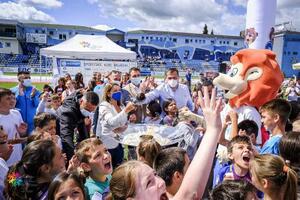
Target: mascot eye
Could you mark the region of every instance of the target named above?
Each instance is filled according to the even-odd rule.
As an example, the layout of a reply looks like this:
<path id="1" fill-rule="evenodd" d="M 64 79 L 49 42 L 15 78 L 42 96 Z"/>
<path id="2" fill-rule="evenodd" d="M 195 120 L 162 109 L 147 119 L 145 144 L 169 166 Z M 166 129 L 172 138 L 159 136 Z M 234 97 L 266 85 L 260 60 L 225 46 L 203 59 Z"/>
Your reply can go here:
<path id="1" fill-rule="evenodd" d="M 238 69 L 237 68 L 233 68 L 229 74 L 230 77 L 232 77 L 236 75 L 238 71 Z"/>
<path id="2" fill-rule="evenodd" d="M 263 72 L 261 68 L 257 67 L 254 67 L 250 69 L 246 74 L 246 79 L 249 80 L 255 80 L 259 78 L 259 76 L 260 78 Z"/>

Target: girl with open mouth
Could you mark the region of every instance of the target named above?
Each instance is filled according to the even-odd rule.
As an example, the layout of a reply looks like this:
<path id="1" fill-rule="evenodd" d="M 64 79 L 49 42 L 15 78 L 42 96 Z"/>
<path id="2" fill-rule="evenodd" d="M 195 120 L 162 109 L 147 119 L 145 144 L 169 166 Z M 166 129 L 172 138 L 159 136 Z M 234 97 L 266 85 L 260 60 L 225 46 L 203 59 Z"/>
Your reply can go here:
<path id="1" fill-rule="evenodd" d="M 204 99 L 201 94 L 198 102 L 203 111 L 207 126 L 207 130 L 197 151 L 184 177 L 182 184 L 172 200 L 188 200 L 201 199 L 208 179 L 214 156 L 214 154 L 221 129 L 221 121 L 220 117 L 221 105 L 221 99 L 216 102 L 216 92 L 214 88 L 213 92 L 210 100 L 208 93 L 208 89 L 207 86 L 204 90 Z M 123 164 L 114 170 L 110 184 L 111 196 L 107 199 L 120 200 L 168 200 L 166 193 L 166 186 L 164 181 L 160 177 L 156 176 L 155 171 L 147 165 L 138 161 L 130 161 Z"/>

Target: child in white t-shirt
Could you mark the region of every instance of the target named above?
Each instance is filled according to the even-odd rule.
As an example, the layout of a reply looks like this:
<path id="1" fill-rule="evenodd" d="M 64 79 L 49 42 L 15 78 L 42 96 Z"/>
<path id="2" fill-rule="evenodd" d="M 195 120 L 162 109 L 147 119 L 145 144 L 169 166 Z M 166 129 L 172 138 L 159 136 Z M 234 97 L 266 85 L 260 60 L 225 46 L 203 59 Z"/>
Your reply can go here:
<path id="1" fill-rule="evenodd" d="M 12 93 L 9 89 L 1 88 L 0 89 L 0 124 L 3 128 L 3 129 L 7 134 L 7 139 L 10 140 L 14 140 L 20 138 L 20 134 L 22 137 L 27 130 L 27 125 L 25 124 L 19 111 L 12 109 L 14 102 L 12 97 Z M 20 144 L 14 144 L 13 147 L 13 151 L 10 157 L 7 161 L 7 165 L 10 166 L 14 164 L 20 160 L 22 155 L 22 145 Z"/>

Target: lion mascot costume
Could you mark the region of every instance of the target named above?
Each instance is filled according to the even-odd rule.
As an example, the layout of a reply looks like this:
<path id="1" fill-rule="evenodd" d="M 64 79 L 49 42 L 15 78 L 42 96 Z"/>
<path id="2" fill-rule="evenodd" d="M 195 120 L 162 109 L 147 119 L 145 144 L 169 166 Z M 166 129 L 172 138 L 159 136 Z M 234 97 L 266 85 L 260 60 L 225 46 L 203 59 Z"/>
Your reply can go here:
<path id="1" fill-rule="evenodd" d="M 224 97 L 228 100 L 228 104 L 226 104 L 221 114 L 222 121 L 223 121 L 232 108 L 238 115 L 238 123 L 246 119 L 252 120 L 256 122 L 259 128 L 259 132 L 255 142 L 260 146 L 262 143 L 262 137 L 260 129 L 261 127 L 261 117 L 258 110 L 265 103 L 275 98 L 284 79 L 283 75 L 276 60 L 275 61 L 276 56 L 271 50 L 244 49 L 239 51 L 231 57 L 231 61 L 232 65 L 227 74 L 219 74 L 213 81 L 214 85 L 225 91 Z M 222 160 L 226 160 L 227 154 L 226 148 L 222 146 L 218 148 L 218 158 L 221 165 Z M 225 138 L 231 140 L 231 126 L 229 125 L 225 132 Z M 215 174 L 218 171 L 217 162 L 214 170 Z M 214 186 L 217 181 L 214 177 Z"/>
<path id="2" fill-rule="evenodd" d="M 276 56 L 272 51 L 268 50 L 244 49 L 239 51 L 231 57 L 232 66 L 227 74 L 221 74 L 213 80 L 214 85 L 226 91 L 224 97 L 229 100 L 229 104 L 225 106 L 222 115 L 223 118 L 230 109 L 234 109 L 238 114 L 238 122 L 247 119 L 255 121 L 260 129 L 261 125 L 261 120 L 260 115 L 257 110 L 261 106 L 267 102 L 275 98 L 284 79 L 283 75 L 276 60 L 275 61 Z M 261 144 L 261 134 L 259 133 L 257 140 L 257 144 Z"/>

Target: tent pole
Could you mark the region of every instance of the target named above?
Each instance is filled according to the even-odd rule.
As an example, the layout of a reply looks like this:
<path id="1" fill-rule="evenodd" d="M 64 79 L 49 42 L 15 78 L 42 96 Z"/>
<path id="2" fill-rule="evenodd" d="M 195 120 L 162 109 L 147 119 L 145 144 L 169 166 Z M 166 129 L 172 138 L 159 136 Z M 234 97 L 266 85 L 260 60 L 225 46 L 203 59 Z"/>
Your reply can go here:
<path id="1" fill-rule="evenodd" d="M 41 78 L 43 77 L 41 77 L 42 69 L 42 59 L 41 61 L 42 57 L 40 53 L 39 57 L 40 57 L 39 61 L 40 65 L 40 82 L 42 82 Z"/>
<path id="2" fill-rule="evenodd" d="M 49 57 L 45 56 L 45 67 L 47 68 L 48 67 L 47 64 L 47 58 Z"/>

